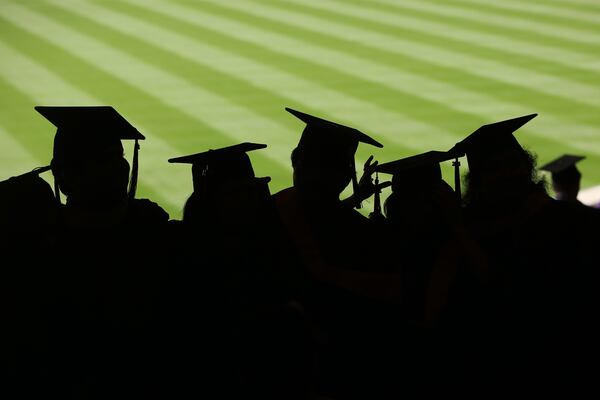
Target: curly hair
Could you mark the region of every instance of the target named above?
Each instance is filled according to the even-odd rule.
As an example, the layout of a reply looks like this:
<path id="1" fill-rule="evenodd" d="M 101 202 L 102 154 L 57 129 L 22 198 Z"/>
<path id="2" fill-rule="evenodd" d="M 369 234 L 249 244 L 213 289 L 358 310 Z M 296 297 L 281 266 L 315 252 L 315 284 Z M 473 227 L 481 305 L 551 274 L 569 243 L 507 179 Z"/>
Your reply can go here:
<path id="1" fill-rule="evenodd" d="M 529 150 L 524 149 L 521 154 L 525 157 L 519 157 L 522 162 L 522 166 L 526 168 L 528 172 L 528 180 L 520 179 L 518 188 L 531 192 L 536 191 L 546 193 L 548 184 L 544 176 L 539 174 L 537 168 L 537 155 Z M 473 173 L 471 170 L 463 175 L 463 185 L 466 189 L 462 197 L 463 205 L 469 207 L 477 204 L 483 191 L 488 190 L 490 186 L 486 187 L 479 181 L 483 175 Z"/>

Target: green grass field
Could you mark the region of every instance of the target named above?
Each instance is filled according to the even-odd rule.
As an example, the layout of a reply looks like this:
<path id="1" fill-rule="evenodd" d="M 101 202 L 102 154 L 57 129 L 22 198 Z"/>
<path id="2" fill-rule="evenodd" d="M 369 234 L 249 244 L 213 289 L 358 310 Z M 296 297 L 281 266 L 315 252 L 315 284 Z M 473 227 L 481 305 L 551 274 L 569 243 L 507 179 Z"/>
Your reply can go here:
<path id="1" fill-rule="evenodd" d="M 151 197 L 177 218 L 191 189 L 190 166 L 167 164 L 168 158 L 245 141 L 266 142 L 270 147 L 251 155 L 258 176 L 270 175 L 272 193 L 291 184 L 290 154 L 304 125 L 283 110 L 288 106 L 359 128 L 385 144 L 385 149 L 360 148 L 357 157 L 359 166 L 371 153 L 383 162 L 429 150 L 445 150 L 482 124 L 535 112 L 540 115 L 518 132 L 518 140 L 545 162 L 565 152 L 588 156 L 580 165 L 584 187 L 600 184 L 600 3 L 595 0 L 270 0 L 159 1 L 139 0 L 89 1 L 49 0 L 0 0 L 0 180 L 50 162 L 54 128 L 33 110 L 34 105 L 112 105 L 148 137 L 140 154 L 139 197 Z M 449 165 L 444 174 L 451 176 Z"/>

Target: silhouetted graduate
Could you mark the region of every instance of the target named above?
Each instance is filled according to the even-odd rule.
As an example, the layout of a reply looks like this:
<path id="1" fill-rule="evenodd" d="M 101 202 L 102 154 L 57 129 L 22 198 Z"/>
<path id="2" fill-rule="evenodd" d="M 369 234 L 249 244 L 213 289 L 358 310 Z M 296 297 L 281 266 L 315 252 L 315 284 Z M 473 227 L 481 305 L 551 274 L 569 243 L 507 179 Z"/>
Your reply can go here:
<path id="1" fill-rule="evenodd" d="M 47 302 L 50 328 L 49 347 L 49 360 L 60 360 L 51 372 L 52 392 L 58 395 L 69 393 L 83 397 L 102 397 L 116 391 L 126 394 L 151 392 L 155 380 L 146 378 L 152 369 L 152 353 L 148 351 L 149 343 L 153 342 L 151 326 L 156 310 L 156 300 L 161 290 L 161 264 L 167 250 L 163 239 L 169 216 L 162 208 L 148 199 L 135 199 L 138 159 L 138 142 L 145 137 L 111 106 L 36 106 L 36 110 L 57 127 L 51 164 L 58 200 L 62 191 L 66 196 L 66 203 L 60 206 L 59 222 L 55 230 L 55 238 L 49 250 L 59 260 L 52 269 L 48 284 L 53 293 Z M 129 162 L 124 158 L 121 140 L 135 140 L 130 180 Z"/>
<path id="2" fill-rule="evenodd" d="M 378 250 L 386 236 L 379 230 L 379 226 L 353 209 L 360 197 L 352 196 L 353 202 L 340 200 L 340 194 L 351 181 L 357 187 L 354 155 L 360 142 L 382 148 L 380 143 L 359 130 L 291 109 L 285 109 L 306 124 L 297 146 L 292 153 L 293 179 L 294 185 L 274 195 L 277 207 L 292 242 L 300 256 L 310 283 L 303 301 L 321 331 L 325 331 L 328 339 L 321 352 L 320 390 L 333 397 L 350 398 L 373 395 L 375 391 L 385 391 L 389 380 L 381 374 L 386 369 L 378 368 L 386 363 L 385 357 L 391 357 L 391 353 L 382 351 L 387 340 L 376 341 L 373 337 L 374 331 L 392 335 L 393 330 L 385 327 L 397 324 L 398 319 L 388 319 L 400 298 L 400 270 L 398 266 L 382 262 L 383 254 Z M 375 363 L 379 366 L 367 369 Z"/>
<path id="3" fill-rule="evenodd" d="M 384 209 L 387 217 L 399 223 L 401 219 L 416 218 L 434 218 L 437 216 L 425 211 L 416 215 L 410 215 L 413 206 L 426 207 L 433 200 L 431 196 L 442 188 L 447 192 L 454 192 L 442 179 L 440 163 L 455 158 L 455 154 L 444 152 L 430 151 L 424 153 L 379 165 L 375 168 L 376 172 L 392 175 L 392 193 L 385 202 Z M 421 222 L 416 222 L 406 228 L 426 229 Z M 408 225 L 408 220 L 403 222 Z"/>
<path id="4" fill-rule="evenodd" d="M 241 211 L 240 218 L 248 218 L 254 215 L 251 209 L 250 199 L 239 196 L 250 193 L 247 189 L 255 189 L 263 195 L 263 200 L 268 197 L 268 184 L 270 177 L 256 178 L 250 159 L 246 153 L 250 151 L 266 148 L 266 144 L 246 143 L 242 143 L 235 145 L 180 157 L 169 159 L 169 163 L 177 163 L 192 164 L 193 191 L 184 208 L 183 222 L 191 224 L 210 226 L 214 218 L 224 218 L 228 216 L 234 216 Z M 229 204 L 223 202 L 238 202 L 237 205 L 233 203 Z M 218 211 L 222 211 L 227 214 L 220 215 Z"/>
<path id="5" fill-rule="evenodd" d="M 47 270 L 51 268 L 48 258 L 48 243 L 52 241 L 58 210 L 52 189 L 48 183 L 38 175 L 51 169 L 48 165 L 0 182 L 0 252 L 2 256 L 2 266 L 0 270 L 0 307 L 3 317 L 3 339 L 0 349 L 2 356 L 1 364 L 6 378 L 3 393 L 21 393 L 22 398 L 43 396 L 44 392 L 42 380 L 43 370 L 40 366 L 40 355 L 45 349 L 44 345 L 47 338 L 47 325 L 44 318 L 44 303 L 48 301 L 48 287 Z"/>
<path id="6" fill-rule="evenodd" d="M 577 197 L 580 189 L 581 173 L 577 168 L 576 164 L 585 158 L 585 156 L 570 155 L 565 154 L 540 167 L 540 170 L 551 172 L 552 186 L 557 200 L 573 202 L 578 202 Z"/>
<path id="7" fill-rule="evenodd" d="M 185 205 L 183 222 L 188 236 L 188 242 L 192 249 L 198 246 L 205 248 L 205 254 L 192 253 L 191 257 L 199 262 L 218 263 L 225 263 L 230 270 L 216 265 L 212 267 L 224 274 L 230 274 L 227 279 L 237 274 L 261 274 L 257 269 L 269 265 L 265 259 L 260 260 L 255 258 L 270 258 L 283 248 L 272 241 L 281 236 L 281 228 L 268 187 L 269 177 L 256 177 L 247 152 L 265 148 L 265 144 L 241 143 L 235 145 L 170 159 L 171 163 L 192 164 L 193 192 Z M 278 266 L 282 272 L 284 266 Z M 210 260 L 209 255 L 215 256 Z"/>
<path id="8" fill-rule="evenodd" d="M 546 193 L 543 183 L 536 178 L 534 157 L 520 145 L 513 133 L 537 115 L 532 114 L 483 126 L 456 145 L 454 150 L 466 152 L 469 168 L 466 202 L 467 220 L 471 230 L 488 256 L 491 277 L 481 292 L 480 301 L 470 301 L 473 306 L 463 316 L 463 328 L 486 341 L 474 340 L 465 343 L 465 354 L 475 355 L 476 360 L 470 360 L 467 364 L 483 363 L 485 367 L 470 371 L 482 380 L 497 384 L 501 382 L 507 388 L 526 384 L 544 390 L 543 383 L 578 380 L 585 381 L 582 368 L 573 367 L 575 346 L 580 353 L 586 346 L 579 347 L 590 326 L 582 315 L 595 300 L 588 281 L 593 278 L 588 259 L 590 253 L 589 224 L 598 219 L 581 208 L 551 199 Z"/>
<path id="9" fill-rule="evenodd" d="M 116 222 L 126 214 L 131 217 L 140 218 L 140 222 L 154 218 L 159 221 L 164 221 L 168 216 L 160 207 L 147 201 L 134 201 L 137 184 L 139 141 L 146 138 L 111 106 L 36 106 L 36 110 L 58 128 L 54 139 L 53 156 L 51 164 L 56 186 L 55 194 L 59 199 L 61 190 L 67 197 L 67 219 L 76 223 L 87 223 L 105 225 Z M 129 164 L 123 156 L 123 147 L 120 140 L 135 140 L 131 171 L 131 179 L 129 179 Z"/>
<path id="10" fill-rule="evenodd" d="M 398 376 L 402 376 L 402 394 L 412 394 L 416 387 L 422 388 L 428 380 L 437 381 L 433 369 L 439 364 L 438 360 L 433 361 L 430 343 L 426 339 L 427 333 L 424 328 L 429 283 L 431 279 L 432 272 L 441 260 L 452 265 L 456 270 L 457 255 L 452 253 L 451 249 L 445 247 L 452 234 L 451 221 L 446 220 L 446 210 L 451 210 L 455 214 L 460 215 L 459 204 L 452 190 L 442 179 L 440 163 L 453 158 L 453 154 L 437 151 L 431 151 L 424 153 L 380 164 L 375 169 L 376 173 L 392 175 L 392 192 L 384 203 L 384 210 L 389 228 L 389 235 L 394 238 L 387 249 L 390 264 L 398 263 L 402 265 L 401 305 L 395 317 L 405 320 L 405 325 L 396 334 L 398 342 L 403 344 L 402 351 L 398 355 Z M 394 348 L 393 341 L 388 347 Z"/>
<path id="11" fill-rule="evenodd" d="M 179 327 L 179 341 L 189 345 L 184 351 L 200 352 L 197 357 L 204 357 L 202 368 L 212 368 L 209 385 L 226 387 L 230 396 L 235 396 L 235 390 L 245 391 L 246 386 L 258 391 L 265 382 L 253 382 L 248 370 L 237 367 L 254 363 L 272 371 L 277 367 L 266 362 L 274 348 L 263 347 L 264 359 L 243 360 L 250 353 L 234 344 L 240 341 L 252 345 L 247 339 L 241 321 L 260 311 L 286 302 L 290 293 L 290 272 L 295 259 L 289 248 L 268 187 L 269 177 L 256 177 L 247 152 L 265 148 L 265 144 L 241 143 L 235 145 L 170 159 L 171 163 L 191 164 L 194 191 L 185 205 L 183 223 L 185 234 L 182 271 L 174 283 L 180 304 L 172 308 L 181 316 L 173 325 Z M 202 312 L 202 320 L 188 320 L 190 312 Z M 195 363 L 188 366 L 195 371 L 197 367 Z M 200 384 L 197 379 L 187 384 Z M 246 382 L 239 388 L 240 380 Z M 267 392 L 254 394 L 265 396 Z"/>
<path id="12" fill-rule="evenodd" d="M 189 240 L 200 245 L 211 246 L 207 254 L 214 254 L 217 260 L 229 262 L 235 273 L 252 274 L 256 277 L 262 274 L 272 275 L 290 272 L 287 267 L 296 262 L 286 241 L 286 237 L 268 186 L 271 177 L 256 177 L 247 152 L 265 148 L 265 144 L 241 143 L 235 145 L 182 157 L 170 159 L 169 162 L 192 164 L 192 171 L 194 191 L 185 206 L 183 223 L 188 227 Z M 267 296 L 268 288 L 255 292 L 254 297 L 261 293 Z M 282 275 L 278 284 L 283 287 L 289 283 L 283 281 Z"/>
<path id="13" fill-rule="evenodd" d="M 0 183 L 0 227 L 5 240 L 26 240 L 35 241 L 46 233 L 56 221 L 57 209 L 53 191 L 49 184 L 38 175 L 50 170 L 50 166 L 36 168 L 31 171 L 8 179 Z M 6 241 L 2 240 L 1 246 L 7 245 Z M 21 238 L 21 234 L 26 236 Z M 18 239 L 14 235 L 20 236 Z"/>
<path id="14" fill-rule="evenodd" d="M 424 153 L 381 164 L 376 167 L 376 173 L 392 174 L 392 192 L 383 205 L 387 219 L 391 227 L 391 232 L 396 238 L 390 251 L 400 256 L 405 263 L 403 270 L 403 301 L 408 318 L 414 322 L 422 322 L 424 317 L 426 291 L 434 265 L 439 261 L 440 252 L 462 224 L 460 205 L 452 189 L 442 178 L 440 163 L 456 158 L 454 153 L 434 151 Z M 444 248 L 444 253 L 452 252 L 452 248 Z M 457 253 L 453 256 L 456 263 Z"/>
<path id="15" fill-rule="evenodd" d="M 352 205 L 340 200 L 340 194 L 351 181 L 357 187 L 354 156 L 359 143 L 365 143 L 382 148 L 381 144 L 359 130 L 288 108 L 286 110 L 307 124 L 296 147 L 292 153 L 293 179 L 295 185 L 274 195 L 281 216 L 304 262 L 308 272 L 314 279 L 343 287 L 348 290 L 368 296 L 382 297 L 398 295 L 392 291 L 386 292 L 376 285 L 377 277 L 371 276 L 374 280 L 367 279 L 367 275 L 361 277 L 360 272 L 372 272 L 378 268 L 373 261 L 373 254 L 366 250 L 370 243 L 375 243 L 373 235 L 360 233 L 367 232 L 372 225 L 368 219 L 352 209 Z"/>
<path id="16" fill-rule="evenodd" d="M 518 201 L 523 195 L 523 191 L 532 186 L 533 160 L 530 154 L 523 149 L 512 133 L 537 115 L 537 113 L 525 116 L 485 125 L 479 128 L 463 140 L 455 145 L 451 151 L 455 152 L 466 153 L 469 168 L 467 200 L 468 202 L 470 195 L 482 196 L 475 200 L 476 204 L 495 207 L 513 207 L 510 203 L 516 196 Z M 482 189 L 476 193 L 472 193 L 475 188 Z"/>
<path id="17" fill-rule="evenodd" d="M 353 191 L 351 196 L 343 201 L 356 208 L 360 208 L 360 202 L 373 194 L 375 189 L 370 178 L 378 161 L 371 164 L 372 156 L 368 159 L 364 167 L 364 173 L 359 182 L 357 179 L 354 155 L 360 142 L 372 145 L 380 148 L 384 146 L 367 135 L 354 128 L 349 127 L 311 115 L 287 107 L 286 110 L 307 124 L 296 149 L 308 149 L 312 152 L 318 151 L 321 157 L 333 150 L 330 154 L 334 158 L 331 162 L 342 161 L 337 157 L 347 157 L 343 161 L 348 169 L 344 170 L 338 168 L 328 172 L 338 171 L 336 172 L 349 174 Z M 331 180 L 328 184 L 324 184 L 322 189 L 326 191 L 330 188 L 338 190 L 331 185 L 337 182 L 336 176 L 330 176 Z M 318 132 L 328 132 L 324 137 Z M 308 151 L 298 150 L 299 153 Z"/>

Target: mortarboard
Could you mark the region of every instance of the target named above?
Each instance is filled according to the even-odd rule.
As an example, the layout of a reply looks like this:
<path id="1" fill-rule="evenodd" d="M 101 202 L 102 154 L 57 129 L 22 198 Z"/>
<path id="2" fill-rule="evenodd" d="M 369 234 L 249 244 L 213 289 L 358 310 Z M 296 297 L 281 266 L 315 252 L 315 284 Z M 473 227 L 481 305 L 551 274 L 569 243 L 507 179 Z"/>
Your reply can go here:
<path id="1" fill-rule="evenodd" d="M 571 185 L 571 184 L 580 182 L 581 174 L 575 164 L 586 158 L 584 156 L 570 155 L 566 154 L 540 167 L 540 170 L 542 170 L 550 172 L 552 177 L 552 181 L 554 185 L 558 185 L 562 187 Z"/>
<path id="2" fill-rule="evenodd" d="M 377 165 L 375 169 L 376 172 L 394 175 L 394 179 L 405 179 L 417 183 L 428 183 L 427 181 L 442 179 L 440 164 L 442 162 L 456 158 L 454 154 L 449 152 L 433 151 L 429 151 L 424 153 Z"/>
<path id="3" fill-rule="evenodd" d="M 360 142 L 372 145 L 379 148 L 384 147 L 381 143 L 357 129 L 350 127 L 286 107 L 285 110 L 307 124 L 303 131 L 297 147 L 303 149 L 309 149 L 320 152 L 326 155 L 332 155 L 338 153 L 344 156 L 348 156 L 352 169 L 352 178 L 353 190 L 355 194 L 358 186 L 355 170 L 354 154 Z M 357 203 L 357 208 L 360 208 L 360 203 Z"/>
<path id="4" fill-rule="evenodd" d="M 207 181 L 223 181 L 243 179 L 253 179 L 265 181 L 270 181 L 270 177 L 256 178 L 251 162 L 247 154 L 250 151 L 266 148 L 267 144 L 261 144 L 245 142 L 239 144 L 217 149 L 213 149 L 203 152 L 169 159 L 168 163 L 177 163 L 192 164 L 192 173 L 193 177 L 194 191 L 204 187 Z"/>
<path id="5" fill-rule="evenodd" d="M 566 154 L 540 167 L 540 170 L 544 170 L 552 173 L 553 174 L 559 173 L 571 167 L 575 167 L 576 163 L 586 158 L 585 156 L 570 155 Z"/>
<path id="6" fill-rule="evenodd" d="M 146 138 L 122 116 L 111 106 L 36 106 L 35 109 L 60 130 L 70 131 L 76 134 L 84 135 L 88 139 L 93 139 L 99 135 L 103 138 L 108 137 L 126 140 L 142 140 Z"/>
<path id="7" fill-rule="evenodd" d="M 81 160 L 87 155 L 102 151 L 106 147 L 115 143 L 120 143 L 120 140 L 135 140 L 134 151 L 132 163 L 129 195 L 130 199 L 134 198 L 137 184 L 139 140 L 145 140 L 144 136 L 111 106 L 36 106 L 34 109 L 58 128 L 54 139 L 53 156 L 53 163 L 60 163 L 67 159 L 72 160 Z M 58 197 L 59 195 L 58 188 L 54 188 Z"/>
<path id="8" fill-rule="evenodd" d="M 284 109 L 306 123 L 306 127 L 301 136 L 298 147 L 320 146 L 346 148 L 347 147 L 351 148 L 355 151 L 359 142 L 370 144 L 381 149 L 383 145 L 364 133 L 354 128 L 343 125 L 311 115 L 287 107 Z"/>
<path id="9" fill-rule="evenodd" d="M 445 161 L 456 159 L 462 155 L 455 152 L 428 151 L 424 153 L 377 165 L 375 169 L 377 173 L 393 174 L 392 181 L 392 190 L 395 191 L 399 189 L 400 185 L 407 187 L 426 187 L 434 183 L 442 180 L 440 164 Z M 460 200 L 460 175 L 455 173 L 455 180 L 459 180 L 454 185 Z"/>
<path id="10" fill-rule="evenodd" d="M 490 159 L 507 152 L 523 152 L 523 149 L 513 134 L 513 133 L 526 123 L 538 115 L 536 114 L 530 114 L 528 115 L 484 125 L 479 128 L 453 147 L 450 151 L 466 154 L 469 167 L 471 171 L 475 170 Z"/>

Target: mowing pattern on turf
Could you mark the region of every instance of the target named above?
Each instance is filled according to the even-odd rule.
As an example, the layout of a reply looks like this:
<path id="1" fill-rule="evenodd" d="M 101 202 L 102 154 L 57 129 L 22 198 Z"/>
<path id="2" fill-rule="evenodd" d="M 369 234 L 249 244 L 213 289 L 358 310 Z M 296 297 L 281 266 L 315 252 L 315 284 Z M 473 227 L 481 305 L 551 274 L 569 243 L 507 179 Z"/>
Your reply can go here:
<path id="1" fill-rule="evenodd" d="M 282 109 L 289 106 L 358 127 L 387 145 L 381 150 L 359 148 L 358 165 L 372 153 L 382 162 L 428 150 L 444 150 L 482 124 L 534 112 L 541 114 L 518 133 L 518 139 L 544 162 L 566 152 L 588 156 L 580 165 L 584 187 L 600 183 L 600 4 L 592 0 L 486 0 L 348 0 L 164 1 L 144 0 L 96 1 L 48 0 L 44 1 L 0 0 L 0 180 L 50 162 L 53 128 L 32 109 L 35 104 L 111 104 L 147 136 L 140 155 L 140 197 L 152 197 L 177 217 L 191 186 L 190 167 L 169 165 L 167 158 L 243 141 L 267 142 L 269 148 L 251 155 L 258 175 L 271 175 L 273 192 L 291 184 L 290 155 L 303 126 Z"/>

